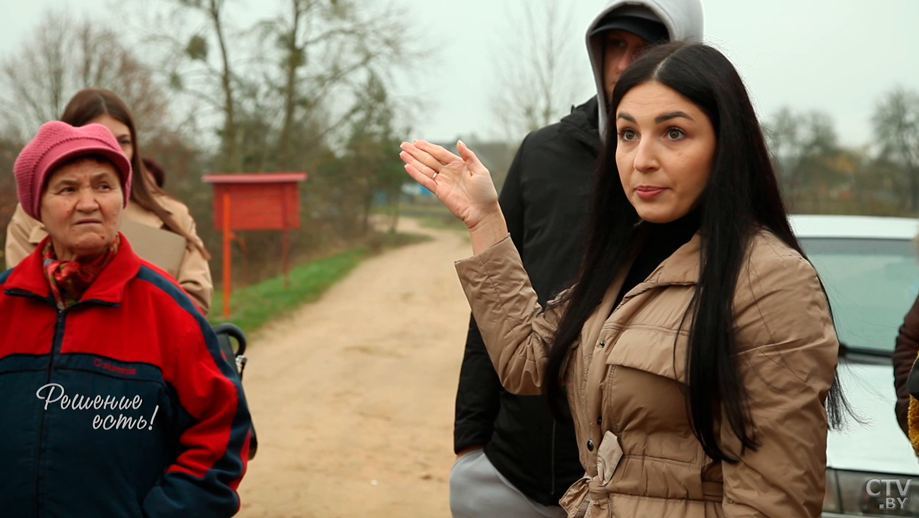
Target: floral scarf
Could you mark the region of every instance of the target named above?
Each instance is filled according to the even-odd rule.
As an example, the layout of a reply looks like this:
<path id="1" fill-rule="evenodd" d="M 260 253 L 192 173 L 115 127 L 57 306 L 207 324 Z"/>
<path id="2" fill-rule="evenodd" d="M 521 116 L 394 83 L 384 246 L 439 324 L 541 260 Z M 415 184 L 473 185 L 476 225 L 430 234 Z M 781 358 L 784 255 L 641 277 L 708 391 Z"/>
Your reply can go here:
<path id="1" fill-rule="evenodd" d="M 57 260 L 50 238 L 42 250 L 43 269 L 58 307 L 62 310 L 72 306 L 78 302 L 86 290 L 109 264 L 115 256 L 118 250 L 120 242 L 120 236 L 116 235 L 115 239 L 109 249 L 95 258 L 85 262 L 75 260 L 71 261 Z"/>

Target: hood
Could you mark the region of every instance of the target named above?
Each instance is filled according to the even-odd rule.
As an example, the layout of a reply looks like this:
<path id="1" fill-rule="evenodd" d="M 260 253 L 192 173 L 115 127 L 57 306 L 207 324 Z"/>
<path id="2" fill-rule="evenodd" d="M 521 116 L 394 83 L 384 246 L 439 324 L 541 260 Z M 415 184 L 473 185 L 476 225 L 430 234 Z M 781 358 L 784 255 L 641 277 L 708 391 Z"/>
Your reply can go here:
<path id="1" fill-rule="evenodd" d="M 840 363 L 838 372 L 844 393 L 858 417 L 867 422 L 861 425 L 848 416 L 845 430 L 830 432 L 827 439 L 827 468 L 881 474 L 919 476 L 919 464 L 908 439 L 899 427 L 894 411 L 896 396 L 894 389 L 893 370 L 889 363 L 881 364 L 865 364 L 846 361 Z"/>
<path id="2" fill-rule="evenodd" d="M 689 43 L 701 43 L 703 38 L 703 13 L 701 0 L 604 0 L 604 7 L 594 19 L 587 30 L 587 47 L 598 93 L 599 111 L 599 121 L 601 134 L 605 132 L 606 124 L 606 97 L 603 82 L 603 50 L 602 41 L 596 37 L 592 39 L 589 35 L 604 16 L 617 9 L 627 6 L 644 6 L 653 12 L 667 28 L 671 41 L 683 41 Z"/>

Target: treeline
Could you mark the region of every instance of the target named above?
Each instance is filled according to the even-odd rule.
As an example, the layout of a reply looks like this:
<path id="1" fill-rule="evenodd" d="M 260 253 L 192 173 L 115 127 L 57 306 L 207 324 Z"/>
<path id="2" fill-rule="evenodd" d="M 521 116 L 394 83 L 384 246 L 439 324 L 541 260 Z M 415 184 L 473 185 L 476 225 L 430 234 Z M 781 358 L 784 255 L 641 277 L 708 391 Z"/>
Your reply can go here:
<path id="1" fill-rule="evenodd" d="M 290 233 L 294 258 L 348 246 L 371 235 L 371 219 L 378 206 L 397 207 L 405 177 L 398 155 L 398 142 L 410 136 L 410 102 L 394 96 L 397 78 L 407 78 L 411 69 L 433 61 L 408 13 L 376 0 L 274 0 L 275 14 L 254 18 L 243 3 L 229 0 L 154 0 L 116 26 L 60 10 L 48 12 L 17 47 L 0 56 L 0 213 L 0 244 L 16 202 L 12 165 L 19 150 L 41 123 L 59 117 L 72 94 L 84 87 L 106 87 L 118 93 L 134 111 L 142 155 L 158 161 L 166 172 L 166 190 L 187 204 L 198 223 L 198 230 L 211 252 L 219 252 L 220 236 L 212 227 L 212 187 L 201 182 L 202 174 L 220 172 L 307 171 L 310 179 L 301 185 L 301 230 Z M 791 211 L 802 213 L 850 213 L 919 216 L 919 93 L 897 86 L 875 101 L 872 141 L 858 147 L 842 145 L 828 113 L 781 110 L 766 118 L 765 129 Z M 276 232 L 242 232 L 235 246 L 236 273 L 247 283 L 278 272 L 282 245 Z M 517 143 L 475 142 L 475 146 L 499 179 L 503 177 Z M 220 279 L 220 260 L 210 263 L 216 279 Z"/>
<path id="2" fill-rule="evenodd" d="M 765 130 L 780 177 L 786 201 L 794 213 L 831 213 L 912 216 L 919 215 L 919 93 L 897 86 L 884 94 L 876 103 L 872 118 L 872 141 L 859 147 L 841 146 L 831 118 L 827 113 L 816 111 L 796 113 L 786 107 L 768 119 Z"/>
<path id="3" fill-rule="evenodd" d="M 293 254 L 303 256 L 343 247 L 368 237 L 374 202 L 397 201 L 404 174 L 398 155 L 398 144 L 409 132 L 405 110 L 391 96 L 395 76 L 405 72 L 417 59 L 408 15 L 393 7 L 366 0 L 275 0 L 276 15 L 253 19 L 242 3 L 223 0 L 162 0 L 148 4 L 148 12 L 134 14 L 117 27 L 61 10 L 49 11 L 17 48 L 6 52 L 0 65 L 0 171 L 0 243 L 16 201 L 12 164 L 20 148 L 44 121 L 59 118 L 72 94 L 84 87 L 105 87 L 117 92 L 134 112 L 142 155 L 158 161 L 166 172 L 165 190 L 188 205 L 209 251 L 220 252 L 220 235 L 213 230 L 212 187 L 201 182 L 203 173 L 307 171 L 310 177 L 301 186 L 301 229 L 290 234 Z M 235 247 L 238 274 L 247 282 L 276 273 L 280 267 L 281 241 L 277 232 L 241 232 Z M 220 260 L 210 262 L 216 280 L 220 278 Z"/>

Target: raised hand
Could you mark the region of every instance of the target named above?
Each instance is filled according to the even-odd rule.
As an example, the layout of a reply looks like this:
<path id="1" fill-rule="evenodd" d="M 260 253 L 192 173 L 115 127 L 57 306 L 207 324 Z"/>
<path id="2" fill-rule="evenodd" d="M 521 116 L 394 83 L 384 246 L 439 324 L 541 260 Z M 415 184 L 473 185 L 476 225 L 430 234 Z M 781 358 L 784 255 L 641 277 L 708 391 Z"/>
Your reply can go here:
<path id="1" fill-rule="evenodd" d="M 472 152 L 460 140 L 457 144 L 460 157 L 442 147 L 423 141 L 417 140 L 412 143 L 402 142 L 400 157 L 405 163 L 405 168 L 410 176 L 436 195 L 443 204 L 473 232 L 481 223 L 499 218 L 503 221 L 497 201 L 498 197 L 489 172 Z"/>

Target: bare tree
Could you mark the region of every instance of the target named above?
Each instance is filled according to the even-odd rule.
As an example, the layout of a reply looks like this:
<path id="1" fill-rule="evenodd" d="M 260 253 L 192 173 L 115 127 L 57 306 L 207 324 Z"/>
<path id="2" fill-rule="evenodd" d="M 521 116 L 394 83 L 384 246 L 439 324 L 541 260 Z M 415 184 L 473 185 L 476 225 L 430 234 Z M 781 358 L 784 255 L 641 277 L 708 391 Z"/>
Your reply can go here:
<path id="1" fill-rule="evenodd" d="M 814 111 L 798 114 L 787 107 L 783 107 L 773 116 L 765 130 L 786 199 L 793 209 L 801 202 L 808 198 L 814 196 L 814 192 L 806 190 L 820 183 L 827 185 L 834 173 L 832 161 L 840 152 L 837 135 L 831 118 L 825 113 Z"/>
<path id="2" fill-rule="evenodd" d="M 575 64 L 582 57 L 579 52 L 583 40 L 572 38 L 572 13 L 568 4 L 557 0 L 517 0 L 516 5 L 520 16 L 508 15 L 509 35 L 501 45 L 501 49 L 493 55 L 492 64 L 497 83 L 491 98 L 491 108 L 505 132 L 507 140 L 518 141 L 524 134 L 556 121 L 568 112 L 573 104 L 582 100 L 576 96 L 589 89 L 589 77 L 581 77 Z"/>
<path id="3" fill-rule="evenodd" d="M 150 39 L 157 44 L 166 44 L 170 49 L 162 68 L 169 71 L 171 88 L 204 102 L 209 108 L 221 114 L 220 145 L 221 143 L 219 166 L 222 171 L 237 171 L 242 169 L 237 113 L 239 104 L 237 91 L 239 76 L 236 63 L 231 58 L 230 42 L 239 39 L 241 35 L 229 27 L 227 20 L 228 0 L 167 0 L 174 8 L 167 23 L 171 28 L 183 25 L 197 15 L 198 22 L 189 35 L 174 35 L 172 31 L 156 34 Z M 212 46 L 216 46 L 217 57 L 213 58 L 210 51 Z"/>
<path id="4" fill-rule="evenodd" d="M 93 87 L 108 88 L 121 97 L 133 112 L 139 126 L 152 133 L 167 123 L 169 102 L 165 91 L 156 80 L 152 70 L 139 61 L 113 30 L 101 25 L 96 20 L 78 19 L 63 11 L 49 11 L 17 51 L 7 56 L 0 66 L 0 85 L 2 89 L 1 109 L 12 134 L 21 139 L 29 137 L 43 122 L 59 118 L 72 95 L 82 88 Z"/>
<path id="5" fill-rule="evenodd" d="M 881 145 L 881 155 L 886 159 L 901 166 L 906 177 L 906 184 L 908 188 L 909 208 L 913 211 L 919 210 L 919 93 L 898 86 L 883 96 L 873 116 L 875 132 Z"/>
<path id="6" fill-rule="evenodd" d="M 404 12 L 391 6 L 352 0 L 277 0 L 281 10 L 277 16 L 237 26 L 230 22 L 234 4 L 228 0 L 166 0 L 175 7 L 172 19 L 192 23 L 192 31 L 181 31 L 179 36 L 161 32 L 153 41 L 170 45 L 171 85 L 207 106 L 220 117 L 221 169 L 231 171 L 294 167 L 306 148 L 316 145 L 332 132 L 344 133 L 348 122 L 356 113 L 357 93 L 371 73 L 386 81 L 395 69 L 405 69 L 417 54 L 410 51 L 411 31 Z"/>
<path id="7" fill-rule="evenodd" d="M 353 104 L 341 113 L 327 121 L 324 128 L 312 138 L 322 138 L 329 132 L 341 129 L 359 110 L 361 90 L 371 77 L 384 88 L 394 69 L 405 69 L 419 54 L 410 48 L 410 31 L 404 11 L 390 6 L 374 6 L 352 0 L 285 0 L 286 12 L 261 24 L 262 35 L 275 39 L 281 57 L 274 86 L 282 93 L 281 121 L 277 147 L 280 164 L 285 165 L 305 142 L 295 140 L 295 128 L 312 120 L 319 106 L 334 104 L 333 95 L 343 90 L 351 92 Z"/>

